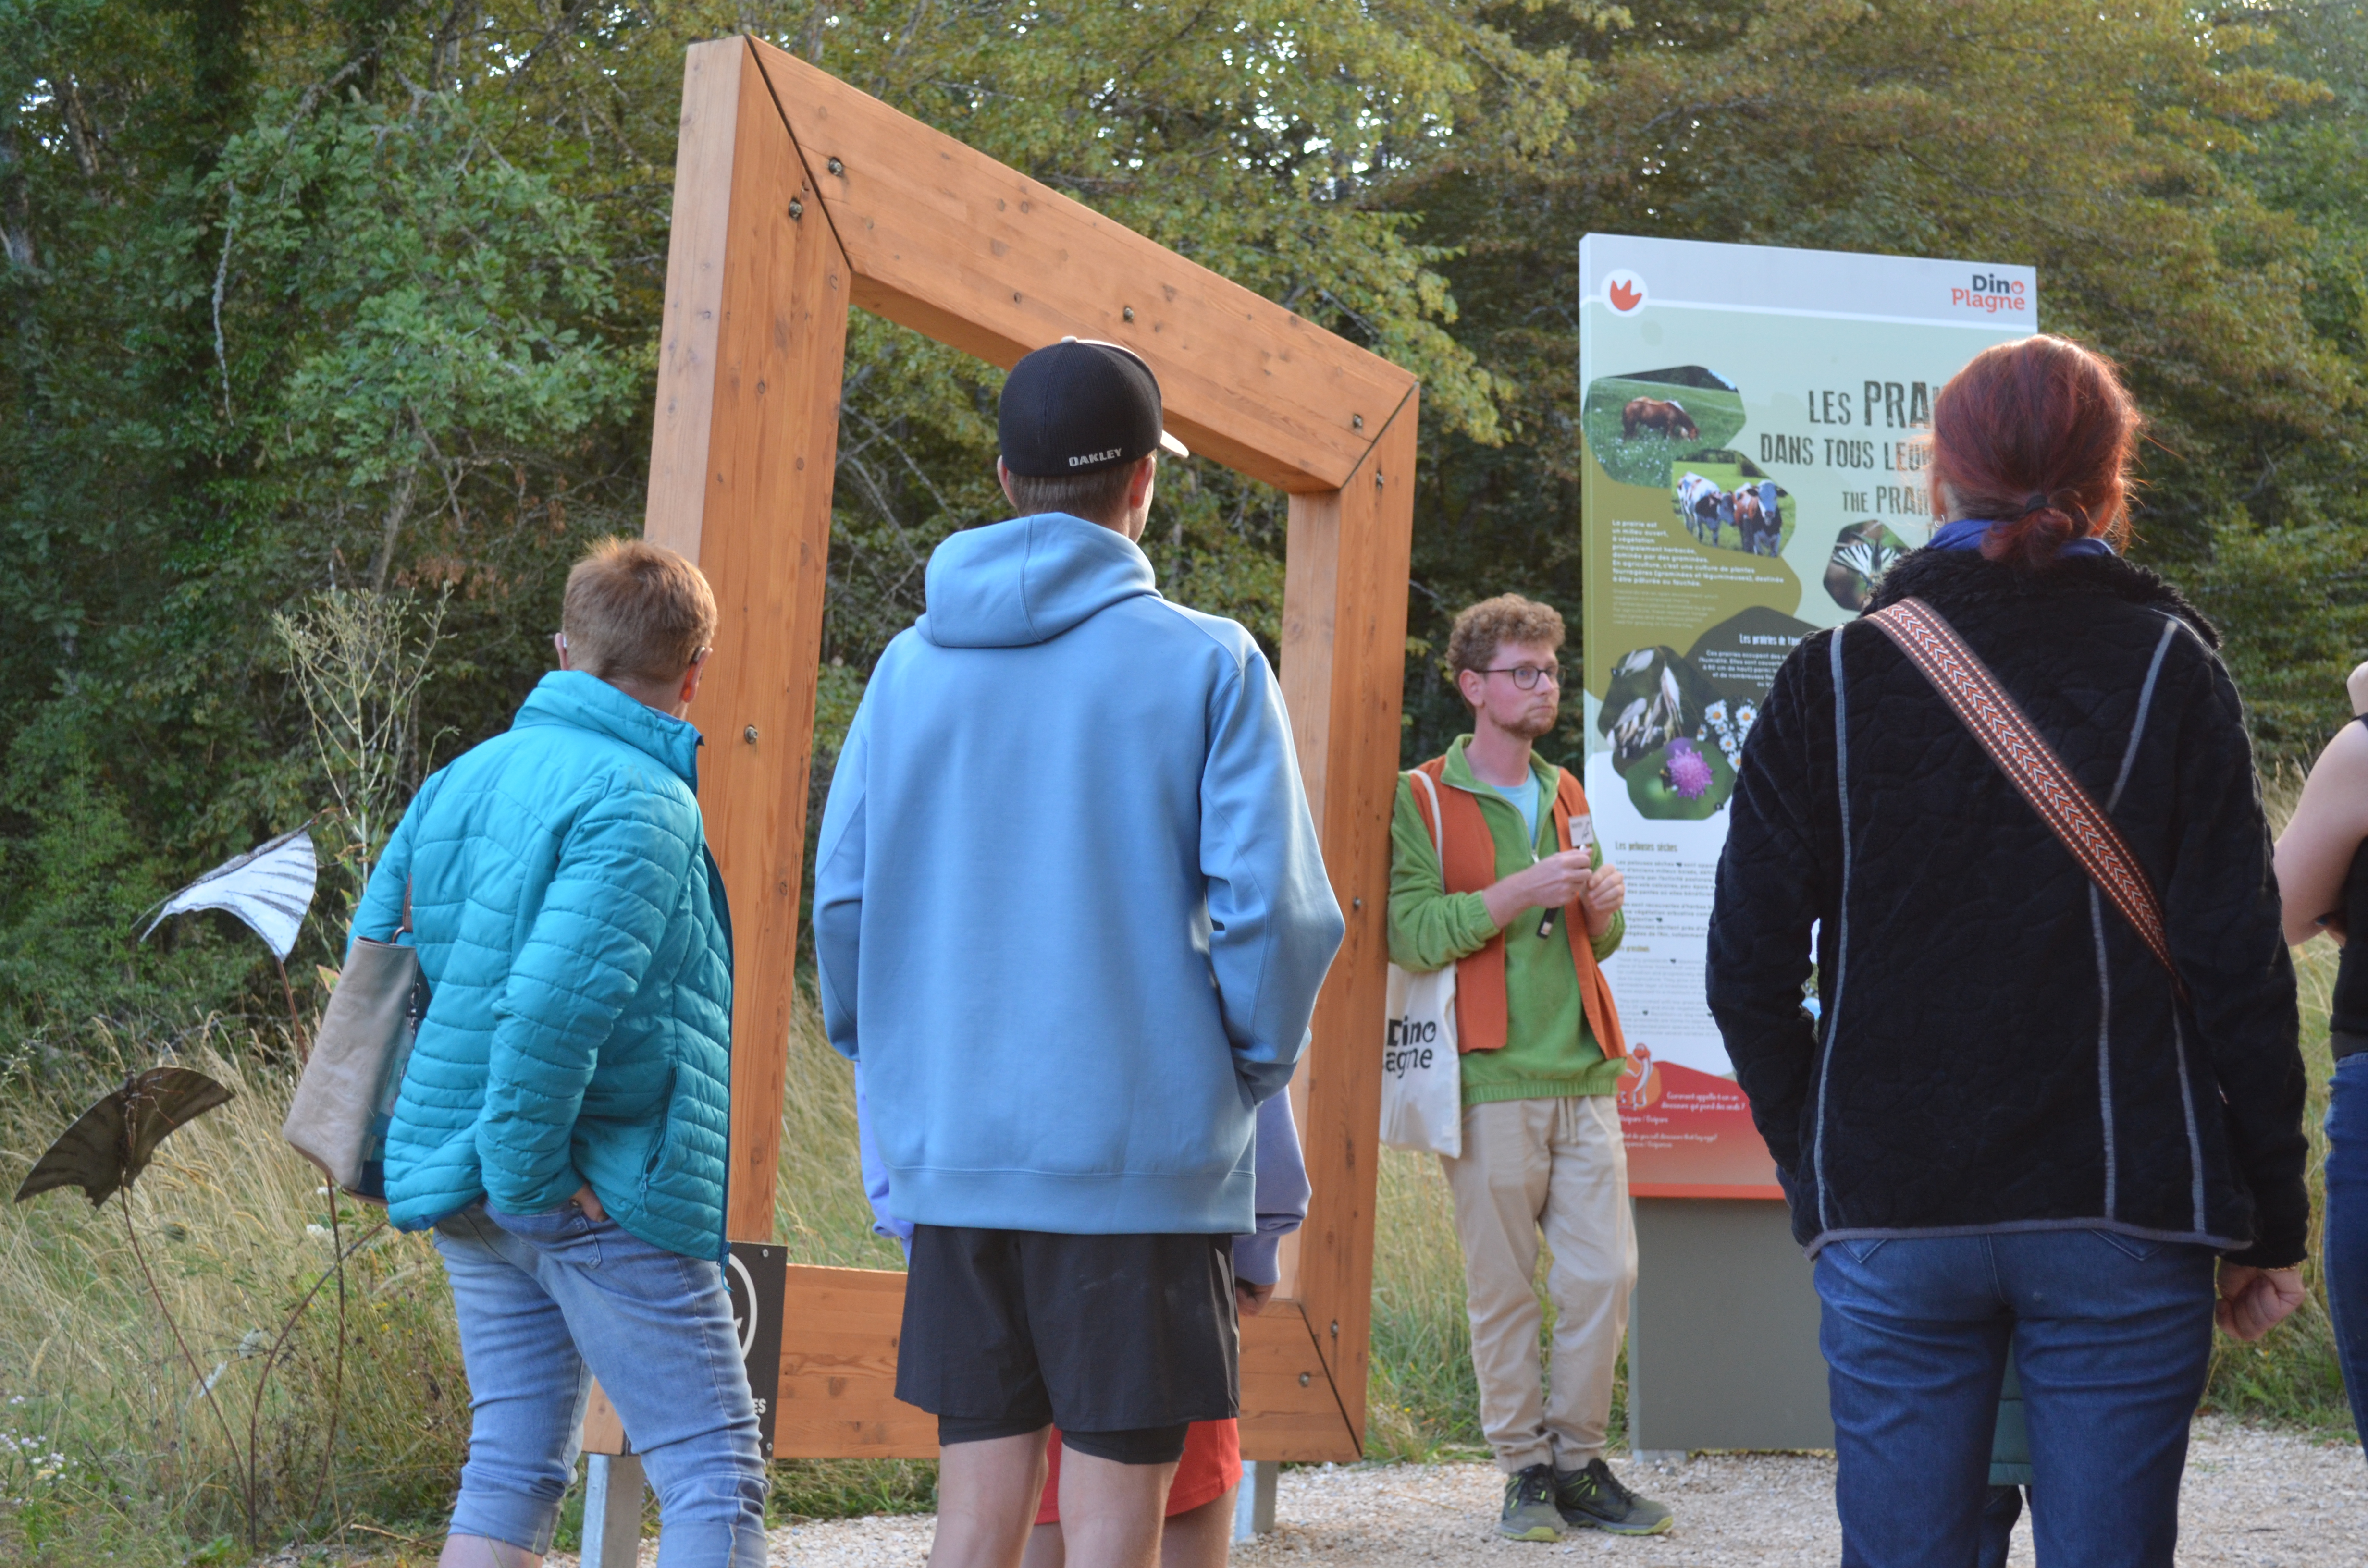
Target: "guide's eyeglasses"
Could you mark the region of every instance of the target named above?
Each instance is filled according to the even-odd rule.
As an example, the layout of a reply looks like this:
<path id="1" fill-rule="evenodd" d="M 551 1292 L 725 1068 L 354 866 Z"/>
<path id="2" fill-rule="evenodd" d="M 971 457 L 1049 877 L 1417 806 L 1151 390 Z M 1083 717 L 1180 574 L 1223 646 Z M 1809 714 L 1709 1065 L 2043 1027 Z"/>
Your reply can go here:
<path id="1" fill-rule="evenodd" d="M 1494 667 L 1480 671 L 1483 675 L 1507 674 L 1511 676 L 1517 688 L 1525 691 L 1535 690 L 1542 677 L 1558 688 L 1565 684 L 1565 671 L 1559 666 L 1539 666 L 1520 665 L 1514 666 Z"/>

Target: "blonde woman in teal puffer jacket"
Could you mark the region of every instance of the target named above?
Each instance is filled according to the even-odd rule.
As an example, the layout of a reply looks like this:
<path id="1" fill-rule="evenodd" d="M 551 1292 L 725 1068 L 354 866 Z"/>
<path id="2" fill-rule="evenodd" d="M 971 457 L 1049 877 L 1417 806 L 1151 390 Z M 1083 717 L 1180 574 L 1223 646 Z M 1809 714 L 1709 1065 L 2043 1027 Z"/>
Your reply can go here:
<path id="1" fill-rule="evenodd" d="M 663 1506 L 662 1568 L 764 1562 L 764 1479 L 755 1415 L 722 1277 L 732 981 L 729 915 L 695 797 L 699 733 L 684 717 L 700 684 L 717 618 L 707 583 L 680 555 L 637 540 L 599 544 L 571 573 L 557 646 L 562 668 L 542 678 L 507 733 L 478 746 L 426 781 L 371 878 L 355 931 L 382 937 L 408 922 L 431 997 L 392 1119 L 385 1159 L 390 1217 L 402 1229 L 433 1228 L 451 1284 L 475 1413 L 444 1563 L 521 1568 L 548 1551 L 591 1376 L 614 1402 Z"/>

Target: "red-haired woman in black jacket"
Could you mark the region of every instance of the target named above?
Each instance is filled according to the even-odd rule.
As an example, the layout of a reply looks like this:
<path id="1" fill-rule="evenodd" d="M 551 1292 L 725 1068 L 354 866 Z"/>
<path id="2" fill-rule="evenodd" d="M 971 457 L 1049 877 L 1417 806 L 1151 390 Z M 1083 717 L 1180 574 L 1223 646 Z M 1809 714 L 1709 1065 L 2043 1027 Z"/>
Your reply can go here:
<path id="1" fill-rule="evenodd" d="M 1973 1546 L 2004 1360 L 2011 1344 L 2027 1405 L 2039 1560 L 2092 1567 L 2171 1563 L 2188 1424 L 2204 1385 L 2214 1322 L 2255 1338 L 2296 1304 L 2308 1220 L 2294 987 L 2249 745 L 2213 628 L 2164 582 L 2118 557 L 2138 414 L 2108 361 L 2066 340 L 2041 335 L 1987 350 L 1935 400 L 1930 475 L 1947 525 L 1886 575 L 1870 611 L 1913 597 L 1950 623 L 2123 838 L 2160 899 L 2169 971 L 1907 654 L 1879 627 L 1850 625 L 1808 638 L 1781 669 L 1743 753 L 1710 937 L 1708 997 L 1816 1266 L 1838 1441 L 1845 1564 L 1964 1564 Z M 1799 1004 L 1814 961 L 1823 1009 L 1815 1024 Z"/>

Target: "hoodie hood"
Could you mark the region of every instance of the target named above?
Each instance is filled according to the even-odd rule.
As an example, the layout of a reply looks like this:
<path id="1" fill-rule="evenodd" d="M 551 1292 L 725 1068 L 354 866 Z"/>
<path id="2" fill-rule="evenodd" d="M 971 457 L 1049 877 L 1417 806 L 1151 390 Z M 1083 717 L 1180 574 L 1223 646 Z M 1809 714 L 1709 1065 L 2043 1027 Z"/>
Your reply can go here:
<path id="1" fill-rule="evenodd" d="M 694 792 L 697 789 L 697 755 L 702 737 L 689 722 L 654 710 L 605 681 L 581 671 L 552 671 L 544 675 L 514 718 L 513 729 L 541 724 L 565 724 L 603 734 L 645 753 L 681 778 Z"/>
<path id="2" fill-rule="evenodd" d="M 1147 558 L 1133 541 L 1112 529 L 1062 513 L 1046 513 L 955 533 L 934 551 L 926 576 L 927 612 L 916 625 L 922 638 L 941 647 L 1015 647 L 1049 642 L 1122 600 L 1141 596 L 1156 597 L 1156 578 Z"/>

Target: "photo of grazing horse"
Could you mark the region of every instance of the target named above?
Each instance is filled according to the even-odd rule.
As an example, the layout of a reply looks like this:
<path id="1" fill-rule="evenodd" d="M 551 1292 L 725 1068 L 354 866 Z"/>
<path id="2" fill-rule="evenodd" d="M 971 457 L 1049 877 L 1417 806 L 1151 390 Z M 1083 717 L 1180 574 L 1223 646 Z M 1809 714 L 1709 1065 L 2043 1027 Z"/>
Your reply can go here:
<path id="1" fill-rule="evenodd" d="M 1673 439 L 1699 439 L 1701 433 L 1694 420 L 1679 403 L 1638 396 L 1626 403 L 1622 415 L 1623 437 L 1633 440 L 1640 428 L 1649 429 Z"/>

